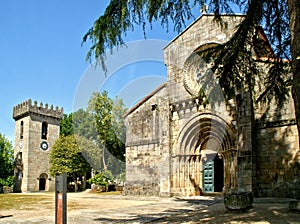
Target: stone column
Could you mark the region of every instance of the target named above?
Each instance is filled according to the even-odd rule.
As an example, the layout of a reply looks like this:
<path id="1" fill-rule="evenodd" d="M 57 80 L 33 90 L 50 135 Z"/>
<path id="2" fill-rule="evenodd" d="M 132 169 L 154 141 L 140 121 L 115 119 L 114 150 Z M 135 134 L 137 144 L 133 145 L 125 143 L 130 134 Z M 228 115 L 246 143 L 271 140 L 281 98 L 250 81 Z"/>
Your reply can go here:
<path id="1" fill-rule="evenodd" d="M 253 125 L 254 121 L 253 106 L 252 100 L 250 92 L 244 92 L 237 95 L 236 98 L 237 108 L 237 112 L 236 116 L 238 136 L 237 143 L 237 153 L 235 158 L 234 163 L 237 163 L 237 171 L 236 169 L 237 179 L 237 192 L 233 192 L 229 194 L 224 196 L 224 203 L 226 208 L 232 210 L 245 210 L 252 207 L 253 199 L 253 195 L 255 172 L 255 163 L 253 147 Z M 233 179 L 231 184 L 233 188 L 236 184 L 236 180 Z"/>
<path id="2" fill-rule="evenodd" d="M 255 175 L 254 170 L 255 165 L 253 159 L 253 124 L 254 120 L 252 100 L 250 92 L 244 92 L 236 96 L 237 110 L 237 114 L 236 116 L 238 133 L 237 150 L 237 173 L 238 189 L 238 193 L 243 192 L 253 192 L 253 183 Z"/>
<path id="3" fill-rule="evenodd" d="M 234 148 L 230 148 L 232 149 L 223 152 L 222 155 L 224 163 L 224 188 L 223 190 L 225 194 L 229 194 L 233 192 L 237 192 L 237 187 L 238 189 L 237 182 L 237 162 L 236 149 Z"/>
<path id="4" fill-rule="evenodd" d="M 160 180 L 160 190 L 159 196 L 166 197 L 170 197 L 171 195 L 171 155 L 170 150 L 171 152 L 170 145 L 170 129 L 169 118 L 170 120 L 169 101 L 166 99 L 160 103 L 160 113 L 159 111 L 160 116 L 159 123 L 160 143 L 160 164 L 159 168 Z"/>
<path id="5" fill-rule="evenodd" d="M 237 113 L 236 117 L 238 134 L 237 147 L 237 151 L 236 158 L 234 158 L 233 164 L 237 163 L 236 173 L 237 175 L 237 192 L 233 192 L 224 196 L 224 203 L 226 208 L 232 210 L 245 210 L 252 207 L 253 199 L 253 184 L 255 176 L 255 163 L 253 157 L 253 124 L 254 120 L 253 111 L 253 106 L 250 92 L 244 92 L 236 96 L 237 109 Z M 236 184 L 236 180 L 233 179 L 231 185 L 233 189 Z"/>

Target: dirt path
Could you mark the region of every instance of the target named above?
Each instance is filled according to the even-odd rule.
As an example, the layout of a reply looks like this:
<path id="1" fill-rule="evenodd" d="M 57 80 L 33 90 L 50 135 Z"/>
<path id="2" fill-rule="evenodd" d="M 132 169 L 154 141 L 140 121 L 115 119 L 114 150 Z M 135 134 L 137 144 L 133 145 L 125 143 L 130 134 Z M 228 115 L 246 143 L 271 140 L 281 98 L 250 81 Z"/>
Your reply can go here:
<path id="1" fill-rule="evenodd" d="M 209 197 L 179 198 L 158 198 L 136 197 L 125 197 L 121 195 L 112 195 L 94 194 L 83 192 L 85 193 L 68 193 L 68 223 L 80 224 L 81 223 L 223 223 L 230 223 L 234 224 L 241 223 L 256 223 L 260 224 L 265 223 L 281 223 L 300 223 L 300 214 L 289 212 L 286 202 L 274 203 L 268 201 L 255 203 L 253 209 L 245 213 L 233 213 L 227 212 L 221 199 Z M 0 224 L 27 223 L 54 223 L 54 195 L 45 194 L 49 196 L 40 203 L 22 208 L 17 209 L 13 208 L 4 210 L 0 210 Z"/>

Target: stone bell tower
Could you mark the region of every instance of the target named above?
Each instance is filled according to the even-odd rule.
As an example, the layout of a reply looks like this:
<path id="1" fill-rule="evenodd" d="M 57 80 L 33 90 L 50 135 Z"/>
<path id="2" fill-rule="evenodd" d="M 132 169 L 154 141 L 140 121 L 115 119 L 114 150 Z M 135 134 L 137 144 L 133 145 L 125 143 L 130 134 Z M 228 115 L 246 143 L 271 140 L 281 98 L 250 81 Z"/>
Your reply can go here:
<path id="1" fill-rule="evenodd" d="M 15 121 L 15 145 L 14 150 L 15 166 L 14 170 L 15 176 L 15 181 L 14 192 L 18 192 L 49 191 L 53 191 L 55 186 L 54 177 L 51 177 L 49 171 L 50 165 L 49 160 L 51 148 L 59 136 L 60 125 L 60 121 L 63 115 L 63 108 L 53 107 L 52 104 L 49 108 L 48 104 L 43 105 L 43 103 L 38 104 L 36 100 L 32 105 L 32 100 L 30 99 L 13 107 L 13 117 Z"/>

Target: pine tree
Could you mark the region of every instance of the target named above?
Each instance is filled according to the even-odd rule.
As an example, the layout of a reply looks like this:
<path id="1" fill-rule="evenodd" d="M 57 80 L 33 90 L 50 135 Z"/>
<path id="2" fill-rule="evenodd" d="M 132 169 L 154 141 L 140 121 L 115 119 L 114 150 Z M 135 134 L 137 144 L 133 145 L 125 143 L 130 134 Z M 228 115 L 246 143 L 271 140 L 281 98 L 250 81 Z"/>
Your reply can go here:
<path id="1" fill-rule="evenodd" d="M 283 63 L 282 59 L 290 60 L 293 74 L 292 87 L 292 95 L 294 100 L 295 110 L 298 132 L 300 131 L 300 22 L 300 2 L 297 0 L 288 0 L 288 4 L 282 0 L 270 0 L 266 1 L 260 0 L 239 1 L 235 0 L 195 0 L 191 2 L 187 0 L 176 0 L 172 1 L 158 0 L 111 0 L 104 13 L 94 23 L 93 27 L 89 29 L 83 38 L 83 42 L 91 41 L 91 47 L 87 54 L 87 60 L 94 58 L 101 61 L 103 69 L 105 70 L 105 65 L 104 61 L 106 51 L 124 44 L 124 35 L 129 31 L 134 29 L 134 26 L 141 26 L 145 29 L 146 25 L 158 21 L 168 30 L 171 23 L 174 30 L 179 32 L 186 26 L 186 21 L 193 18 L 192 9 L 196 6 L 203 8 L 207 8 L 207 13 L 214 13 L 216 21 L 223 25 L 221 13 L 233 13 L 233 5 L 239 7 L 245 14 L 245 18 L 239 27 L 235 35 L 226 43 L 217 49 L 218 54 L 217 62 L 222 63 L 223 67 L 219 72 L 220 85 L 228 90 L 233 90 L 233 85 L 246 84 L 239 81 L 244 79 L 249 84 L 249 77 L 238 77 L 234 65 L 242 63 L 255 73 L 252 62 L 248 56 L 247 46 L 251 41 L 252 35 L 258 27 L 262 27 L 273 49 L 273 53 L 268 57 L 276 61 L 272 70 L 265 84 L 267 86 L 266 90 L 259 99 L 264 100 L 274 96 L 280 104 L 286 99 L 288 91 L 287 90 L 286 69 L 284 69 L 287 63 Z M 229 94 L 233 91 L 227 91 Z"/>

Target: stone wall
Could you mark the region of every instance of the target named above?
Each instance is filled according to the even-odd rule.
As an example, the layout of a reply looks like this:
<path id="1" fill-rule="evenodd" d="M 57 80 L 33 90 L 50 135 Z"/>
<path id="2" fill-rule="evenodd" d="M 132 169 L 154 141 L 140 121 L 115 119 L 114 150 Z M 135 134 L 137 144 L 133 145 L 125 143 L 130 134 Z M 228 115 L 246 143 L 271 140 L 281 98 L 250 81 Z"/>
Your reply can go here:
<path id="1" fill-rule="evenodd" d="M 37 115 L 33 114 L 30 117 L 30 119 L 29 142 L 27 166 L 28 171 L 28 182 L 27 191 L 39 191 L 39 179 L 42 174 L 46 174 L 46 182 L 45 191 L 53 191 L 55 184 L 54 177 L 51 177 L 49 171 L 50 167 L 49 160 L 52 147 L 56 140 L 59 136 L 59 121 L 50 117 L 41 117 Z M 49 147 L 47 150 L 42 150 L 40 145 L 42 140 L 41 137 L 42 122 L 48 122 L 48 136 L 47 140 Z"/>
<path id="2" fill-rule="evenodd" d="M 279 105 L 274 97 L 268 101 L 261 101 L 255 104 L 255 137 L 254 148 L 257 155 L 255 163 L 256 165 L 256 185 L 254 191 L 255 196 L 264 197 L 291 197 L 289 195 L 294 184 L 293 182 L 296 177 L 293 170 L 293 164 L 296 152 L 297 152 L 299 147 L 298 140 L 298 133 L 295 121 L 294 107 L 293 100 L 291 96 L 291 91 L 289 91 L 289 95 L 283 105 Z M 266 75 L 273 64 L 272 63 L 260 62 L 257 67 L 261 70 L 261 75 L 256 78 L 256 94 L 257 96 L 264 91 L 266 87 L 260 84 L 266 79 Z M 289 74 L 286 79 L 290 78 L 291 74 Z"/>
<path id="3" fill-rule="evenodd" d="M 256 135 L 257 142 L 256 146 L 257 150 L 257 191 L 256 189 L 257 196 L 266 197 L 290 197 L 291 190 L 294 186 L 295 174 L 293 170 L 293 162 L 299 146 L 298 141 L 298 133 L 295 121 L 293 102 L 291 96 L 282 107 L 278 107 L 274 100 L 271 104 L 260 105 L 262 109 L 257 115 L 257 137 Z"/>
<path id="4" fill-rule="evenodd" d="M 13 117 L 15 120 L 15 141 L 14 156 L 21 158 L 22 165 L 15 168 L 15 181 L 18 185 L 15 191 L 27 192 L 40 191 L 40 180 L 42 177 L 45 181 L 45 191 L 54 191 L 55 184 L 54 177 L 51 177 L 49 171 L 50 167 L 49 160 L 51 149 L 56 140 L 59 136 L 59 123 L 63 113 L 63 109 L 53 108 L 53 106 L 48 107 L 48 105 L 43 106 L 42 102 L 38 107 L 36 100 L 33 105 L 31 100 L 28 100 L 14 107 L 13 113 Z M 47 122 L 47 134 L 46 139 L 42 139 L 42 123 Z M 41 143 L 43 141 L 48 143 L 48 149 L 41 149 Z M 23 132 L 21 129 L 22 123 L 23 125 Z M 21 185 L 19 189 L 19 181 Z M 22 173 L 20 175 L 20 168 Z M 20 182 L 21 175 L 22 177 Z"/>
<path id="5" fill-rule="evenodd" d="M 244 17 L 242 16 L 223 16 L 222 18 L 227 27 L 223 28 L 217 23 L 213 21 L 214 15 L 205 15 L 200 17 L 183 31 L 183 32 L 171 41 L 164 49 L 164 61 L 168 68 L 168 77 L 169 81 L 173 81 L 177 83 L 182 80 L 183 77 L 180 74 L 172 72 L 174 68 L 179 68 L 181 71 L 184 67 L 184 64 L 189 56 L 196 50 L 201 46 L 208 43 L 223 43 L 229 40 L 236 30 L 236 27 Z"/>
<path id="6" fill-rule="evenodd" d="M 160 192 L 160 163 L 162 155 L 161 147 L 163 143 L 161 139 L 166 129 L 163 125 L 167 123 L 162 120 L 166 118 L 163 116 L 164 100 L 166 98 L 165 85 L 164 84 L 144 99 L 143 103 L 136 106 L 133 111 L 129 111 L 125 121 L 127 127 L 126 132 L 126 182 L 124 190 L 124 194 L 139 195 L 158 196 Z"/>

